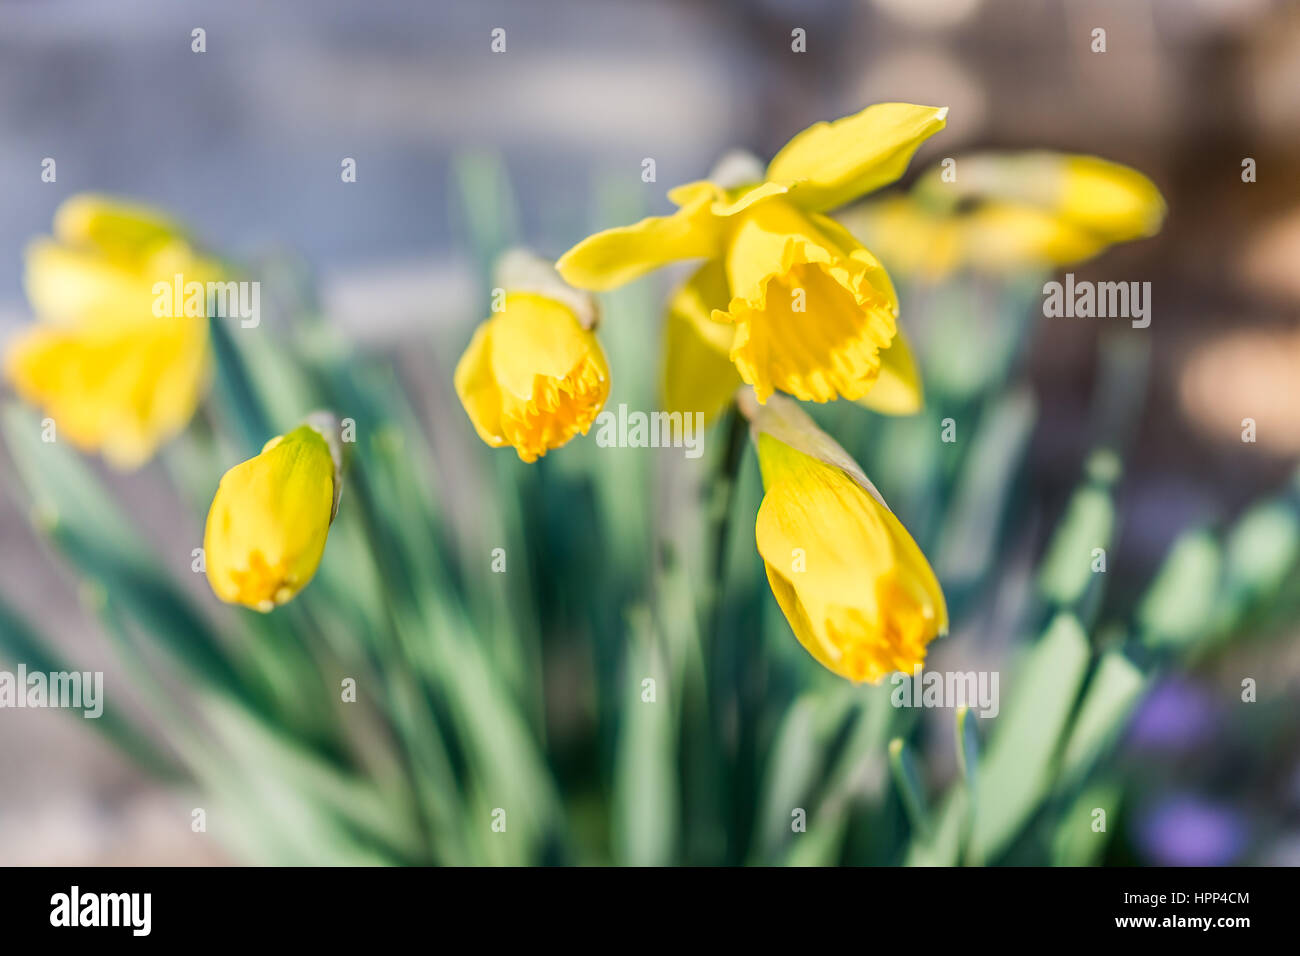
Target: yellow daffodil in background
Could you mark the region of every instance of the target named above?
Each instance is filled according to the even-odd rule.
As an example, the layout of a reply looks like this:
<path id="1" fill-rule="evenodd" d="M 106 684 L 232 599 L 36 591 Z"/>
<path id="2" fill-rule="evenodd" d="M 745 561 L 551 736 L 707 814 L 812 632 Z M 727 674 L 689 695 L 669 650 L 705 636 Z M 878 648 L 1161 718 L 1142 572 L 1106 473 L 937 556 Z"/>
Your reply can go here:
<path id="1" fill-rule="evenodd" d="M 216 264 L 199 256 L 178 225 L 156 210 L 93 195 L 80 195 L 67 200 L 55 214 L 53 238 L 34 241 L 27 251 L 25 279 L 28 297 L 39 322 L 20 333 L 5 351 L 4 373 L 19 395 L 53 419 L 59 434 L 83 450 L 99 452 L 117 467 L 134 467 L 146 461 L 159 445 L 181 430 L 193 415 L 207 380 L 209 356 L 207 317 L 156 314 L 155 284 L 183 276 L 184 281 L 206 283 L 220 277 Z"/>
<path id="2" fill-rule="evenodd" d="M 910 672 L 924 661 L 928 642 L 948 631 L 948 617 L 943 593 L 923 553 L 855 462 L 793 402 L 778 395 L 761 407 L 747 389 L 741 396 L 740 409 L 750 420 L 765 489 L 756 524 L 756 539 L 773 593 L 800 643 L 825 667 L 849 680 L 876 682 L 894 671 Z"/>
<path id="3" fill-rule="evenodd" d="M 291 600 L 312 579 L 321 560 L 341 489 L 341 462 L 337 447 L 325 435 L 333 433 L 331 423 L 306 424 L 268 441 L 259 454 L 231 468 L 223 476 L 208 512 L 204 540 L 205 571 L 212 589 L 221 600 L 266 612 Z"/>
<path id="4" fill-rule="evenodd" d="M 564 285 L 549 265 L 523 252 L 507 253 L 498 269 L 499 311 L 479 326 L 455 370 L 454 383 L 458 395 L 479 436 L 492 447 L 513 447 L 521 459 L 529 463 L 568 442 L 574 435 L 587 433 L 605 403 L 611 386 L 607 360 L 595 333 L 596 311 L 590 297 Z"/>
<path id="5" fill-rule="evenodd" d="M 938 166 L 920 178 L 908 194 L 864 203 L 838 217 L 849 230 L 873 246 L 891 270 L 936 280 L 961 269 L 990 273 L 1066 265 L 1094 257 L 1112 244 L 1150 236 L 1160 229 L 1167 206 L 1153 182 L 1133 169 L 1091 156 L 1040 152 L 1017 154 L 980 154 L 958 159 L 949 167 Z"/>
<path id="6" fill-rule="evenodd" d="M 875 256 L 825 213 L 898 178 L 922 141 L 945 126 L 946 109 L 887 102 L 832 123 L 818 123 L 791 139 L 763 172 L 756 168 L 678 187 L 668 193 L 679 211 L 592 235 L 564 254 L 556 266 L 571 285 L 596 290 L 610 289 L 672 261 L 702 257 L 708 261 L 674 297 L 669 309 L 666 402 L 670 408 L 715 414 L 736 380 L 717 357 L 724 353 L 741 381 L 754 386 L 760 403 L 778 390 L 805 400 L 864 399 L 883 376 L 892 379 L 894 394 L 882 399 L 882 409 L 914 410 L 920 402 L 914 363 L 897 333 L 898 304 L 890 279 Z"/>

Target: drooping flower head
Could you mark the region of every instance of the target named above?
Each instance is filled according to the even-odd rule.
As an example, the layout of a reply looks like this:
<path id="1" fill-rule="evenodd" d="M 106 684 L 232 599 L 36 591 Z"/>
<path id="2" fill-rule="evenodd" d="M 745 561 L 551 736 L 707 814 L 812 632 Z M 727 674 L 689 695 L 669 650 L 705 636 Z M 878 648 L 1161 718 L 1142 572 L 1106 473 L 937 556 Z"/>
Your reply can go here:
<path id="1" fill-rule="evenodd" d="M 793 402 L 778 395 L 761 407 L 747 391 L 742 394 L 740 408 L 750 419 L 762 473 L 764 495 L 756 523 L 756 539 L 772 591 L 798 640 L 813 657 L 833 672 L 854 681 L 877 682 L 894 671 L 910 672 L 923 663 L 929 641 L 947 632 L 948 616 L 941 588 L 923 553 L 854 461 Z"/>
<path id="2" fill-rule="evenodd" d="M 500 311 L 480 324 L 455 370 L 454 383 L 458 395 L 479 436 L 492 447 L 513 447 L 521 459 L 530 463 L 579 434 L 587 434 L 609 395 L 610 376 L 606 358 L 595 333 L 595 307 L 588 297 L 564 285 L 547 265 L 521 253 L 504 260 L 498 274 L 504 294 Z"/>
<path id="3" fill-rule="evenodd" d="M 951 168 L 935 167 L 920 178 L 907 195 L 869 201 L 844 212 L 839 219 L 878 252 L 891 270 L 936 280 L 961 269 L 996 274 L 1022 269 L 1068 265 L 1096 256 L 1113 244 L 1154 235 L 1161 227 L 1167 206 L 1155 185 L 1137 170 L 1092 156 L 1035 151 L 1017 154 L 987 153 L 957 158 Z"/>
<path id="4" fill-rule="evenodd" d="M 898 339 L 898 302 L 888 275 L 873 254 L 824 213 L 898 178 L 921 142 L 944 126 L 947 109 L 893 103 L 876 105 L 837 122 L 817 124 L 792 139 L 763 171 L 682 185 L 668 193 L 678 212 L 595 234 L 562 255 L 556 267 L 568 282 L 582 288 L 607 290 L 672 261 L 693 258 L 710 260 L 675 297 L 669 324 L 669 346 L 670 378 L 678 355 L 692 376 L 670 384 L 670 402 L 698 402 L 696 409 L 711 414 L 723 389 L 716 378 L 697 385 L 700 369 L 723 370 L 707 353 L 723 350 L 742 381 L 753 386 L 761 404 L 776 390 L 819 403 L 839 398 L 865 399 L 888 366 L 900 381 L 916 373 L 905 343 L 888 357 Z M 884 404 L 912 409 L 920 398 L 895 395 Z"/>
<path id="5" fill-rule="evenodd" d="M 266 612 L 291 600 L 313 578 L 321 559 L 341 488 L 339 455 L 323 432 L 329 428 L 307 424 L 268 441 L 259 454 L 229 469 L 221 480 L 209 510 L 204 539 L 206 574 L 212 589 L 221 600 Z"/>
<path id="6" fill-rule="evenodd" d="M 55 214 L 53 238 L 34 241 L 28 249 L 25 278 L 28 297 L 39 322 L 20 332 L 5 351 L 4 374 L 19 394 L 54 420 L 59 434 L 83 450 L 98 452 L 118 467 L 136 467 L 148 459 L 159 445 L 180 431 L 192 417 L 206 385 L 209 360 L 208 329 L 206 316 L 157 314 L 155 286 L 182 275 L 184 283 L 215 281 L 220 275 L 217 265 L 199 254 L 177 224 L 154 209 L 91 195 L 81 195 L 68 199 Z"/>

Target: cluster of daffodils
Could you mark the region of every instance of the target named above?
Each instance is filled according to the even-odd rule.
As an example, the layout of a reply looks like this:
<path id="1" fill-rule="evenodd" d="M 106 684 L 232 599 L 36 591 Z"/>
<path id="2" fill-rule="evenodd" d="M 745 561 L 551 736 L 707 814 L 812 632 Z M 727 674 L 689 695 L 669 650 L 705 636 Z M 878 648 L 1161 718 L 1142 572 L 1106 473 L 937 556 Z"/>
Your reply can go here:
<path id="1" fill-rule="evenodd" d="M 796 401 L 853 400 L 885 414 L 914 414 L 924 403 L 918 367 L 898 324 L 899 302 L 883 261 L 905 273 L 1059 264 L 1092 256 L 1111 243 L 1154 233 L 1165 209 L 1155 187 L 1137 172 L 1090 157 L 1031 154 L 1017 157 L 981 156 L 964 160 L 959 181 L 936 169 L 908 195 L 829 214 L 900 178 L 921 143 L 944 126 L 947 109 L 889 102 L 803 131 L 778 152 L 764 170 L 752 157 L 729 155 L 710 179 L 678 186 L 667 194 L 678 211 L 594 234 L 564 253 L 554 265 L 570 295 L 531 288 L 508 294 L 505 308 L 478 329 L 456 372 L 456 388 L 477 431 L 491 446 L 511 446 L 529 463 L 589 428 L 609 392 L 608 368 L 591 324 L 572 303 L 577 290 L 607 291 L 677 260 L 701 263 L 667 301 L 662 402 L 669 411 L 701 412 L 707 422 L 734 404 L 750 423 L 766 491 L 756 522 L 756 541 L 774 595 L 800 643 L 824 666 L 849 680 L 877 682 L 893 671 L 910 671 L 924 661 L 927 645 L 949 627 L 943 593 L 924 555 L 855 462 L 804 414 Z M 858 238 L 867 237 L 881 259 Z"/>
<path id="2" fill-rule="evenodd" d="M 764 168 L 749 156 L 731 156 L 708 178 L 670 191 L 677 212 L 592 234 L 551 264 L 518 252 L 503 258 L 492 315 L 476 330 L 455 371 L 455 389 L 478 435 L 490 446 L 511 448 L 527 463 L 589 431 L 610 394 L 610 368 L 597 336 L 598 311 L 591 293 L 611 289 L 670 263 L 696 259 L 699 265 L 667 301 L 662 402 L 669 411 L 698 412 L 708 421 L 732 407 L 749 420 L 766 491 L 756 521 L 756 542 L 774 595 L 802 646 L 821 664 L 852 681 L 874 681 L 921 664 L 928 644 L 948 629 L 944 596 L 926 558 L 855 462 L 800 409 L 798 402 L 853 401 L 887 414 L 913 414 L 924 403 L 917 365 L 899 326 L 899 301 L 887 270 L 927 275 L 1078 262 L 1114 242 L 1151 235 L 1163 220 L 1164 204 L 1151 182 L 1132 170 L 1090 157 L 1044 154 L 973 156 L 922 177 L 908 195 L 861 203 L 832 218 L 831 213 L 900 178 L 921 143 L 944 127 L 947 109 L 889 102 L 800 132 Z M 179 276 L 204 285 L 223 278 L 224 269 L 162 212 L 96 196 L 78 196 L 57 210 L 53 233 L 27 250 L 26 286 L 36 320 L 7 347 L 3 373 L 18 395 L 53 419 L 63 437 L 121 467 L 137 467 L 188 424 L 204 395 L 211 361 L 208 317 L 158 313 L 155 289 Z M 334 420 L 317 414 L 220 478 L 205 527 L 206 570 L 212 589 L 221 600 L 266 612 L 291 600 L 315 575 L 340 500 L 342 463 Z"/>
<path id="3" fill-rule="evenodd" d="M 663 401 L 671 411 L 699 412 L 711 420 L 738 399 L 752 429 L 766 489 L 755 532 L 773 592 L 800 642 L 819 663 L 853 681 L 874 681 L 921 663 L 928 642 L 948 629 L 943 595 L 924 555 L 855 463 L 800 410 L 796 401 L 856 400 L 887 413 L 910 413 L 921 407 L 920 380 L 909 348 L 898 327 L 899 303 L 889 276 L 878 258 L 828 213 L 900 177 L 921 142 L 945 126 L 946 109 L 904 104 L 880 104 L 833 123 L 817 124 L 792 139 L 764 169 L 744 156 L 723 161 L 713 179 L 681 185 L 668 194 L 678 211 L 594 234 L 561 256 L 554 269 L 573 290 L 606 291 L 679 259 L 703 262 L 669 299 Z M 505 310 L 481 326 L 457 369 L 456 386 L 477 432 L 492 445 L 512 445 L 526 462 L 588 430 L 608 393 L 608 369 L 591 327 L 571 305 L 530 292 L 508 295 Z M 804 555 L 805 567 L 792 568 L 795 554 Z"/>

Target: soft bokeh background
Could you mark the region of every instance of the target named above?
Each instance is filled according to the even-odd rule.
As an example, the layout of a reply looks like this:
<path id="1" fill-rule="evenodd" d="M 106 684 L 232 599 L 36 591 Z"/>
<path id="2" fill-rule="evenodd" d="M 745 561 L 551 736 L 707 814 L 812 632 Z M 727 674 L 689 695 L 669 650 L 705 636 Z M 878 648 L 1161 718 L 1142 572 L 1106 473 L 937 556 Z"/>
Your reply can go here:
<path id="1" fill-rule="evenodd" d="M 1171 212 L 1160 237 L 1114 250 L 1076 275 L 1153 282 L 1151 351 L 1145 396 L 1098 379 L 1098 338 L 1116 331 L 1103 320 L 1038 322 L 1029 345 L 1029 372 L 1040 413 L 1022 508 L 1059 512 L 1092 442 L 1083 412 L 1103 388 L 1136 419 L 1120 497 L 1126 520 L 1111 575 L 1146 579 L 1182 526 L 1230 521 L 1248 500 L 1285 484 L 1300 452 L 1300 63 L 1300 7 L 1266 0 L 1110 0 L 1046 3 L 1005 0 L 796 0 L 752 2 L 337 2 L 6 2 L 0 17 L 0 335 L 28 319 L 21 289 L 21 251 L 66 196 L 89 189 L 140 197 L 172 210 L 218 248 L 253 259 L 297 254 L 318 274 L 326 313 L 361 348 L 399 355 L 452 323 L 463 327 L 483 301 L 454 187 L 467 171 L 503 166 L 519 202 L 519 233 L 541 251 L 556 255 L 585 232 L 600 196 L 628 195 L 647 212 L 666 211 L 666 188 L 704 175 L 722 150 L 739 144 L 766 156 L 802 127 L 885 99 L 950 105 L 949 128 L 924 147 L 913 169 L 975 147 L 1064 149 L 1095 153 L 1142 169 L 1162 188 Z M 1276 639 L 1162 685 L 1141 712 L 1128 746 L 1151 766 L 1151 785 L 1128 816 L 1118 858 L 1138 862 L 1300 862 L 1300 778 L 1295 721 L 1300 644 Z M 0 863 L 218 862 L 222 852 L 175 822 L 189 811 L 64 715 L 51 711 L 0 712 Z M 33 539 L 14 495 L 0 494 L 0 572 L 8 596 L 83 660 L 121 678 L 78 604 L 75 582 Z M 184 563 L 199 531 L 153 468 L 113 483 L 163 551 Z M 1236 683 L 1245 672 L 1289 688 L 1289 704 L 1261 769 L 1237 719 Z M 1252 819 L 1281 821 L 1290 841 L 1251 842 Z M 431 398 L 433 418 L 461 430 L 460 409 Z M 507 29 L 508 53 L 489 53 L 489 30 Z M 1257 419 L 1258 444 L 1240 443 L 1241 418 Z M 1105 27 L 1109 52 L 1089 53 L 1089 32 Z M 358 183 L 340 183 L 341 158 L 357 159 Z M 790 52 L 791 28 L 807 30 L 808 53 Z M 57 159 L 58 183 L 40 182 L 42 158 Z M 642 158 L 656 159 L 658 183 L 640 183 Z M 1242 158 L 1258 161 L 1258 183 L 1241 183 Z M 190 52 L 192 28 L 207 30 L 207 53 Z"/>

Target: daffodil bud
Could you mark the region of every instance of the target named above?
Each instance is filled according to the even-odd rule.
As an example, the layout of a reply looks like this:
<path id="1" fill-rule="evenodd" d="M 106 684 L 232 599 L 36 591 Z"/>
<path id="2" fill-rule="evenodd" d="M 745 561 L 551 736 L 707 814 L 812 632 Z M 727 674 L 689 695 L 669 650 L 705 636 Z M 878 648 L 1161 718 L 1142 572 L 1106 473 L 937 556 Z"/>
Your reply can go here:
<path id="1" fill-rule="evenodd" d="M 493 447 L 512 446 L 523 461 L 531 462 L 589 430 L 609 395 L 610 377 L 606 358 L 594 332 L 597 312 L 590 297 L 565 285 L 549 266 L 521 253 L 504 260 L 498 279 L 505 293 L 502 310 L 480 324 L 456 368 L 454 382 L 457 393 L 480 438 Z"/>
<path id="2" fill-rule="evenodd" d="M 308 423 L 267 442 L 260 454 L 233 467 L 222 478 L 207 517 L 204 543 L 207 578 L 219 599 L 265 612 L 292 599 L 312 579 L 320 562 L 341 486 L 338 444 L 325 436 L 333 431 L 322 422 L 319 429 Z"/>
<path id="3" fill-rule="evenodd" d="M 924 661 L 928 642 L 948 631 L 945 599 L 925 556 L 851 457 L 813 423 L 795 402 L 777 394 L 761 407 L 747 389 L 740 397 L 741 410 L 750 420 L 765 489 L 756 524 L 756 539 L 772 591 L 798 640 L 812 656 L 831 671 L 850 680 L 876 682 L 894 671 L 910 672 Z"/>

